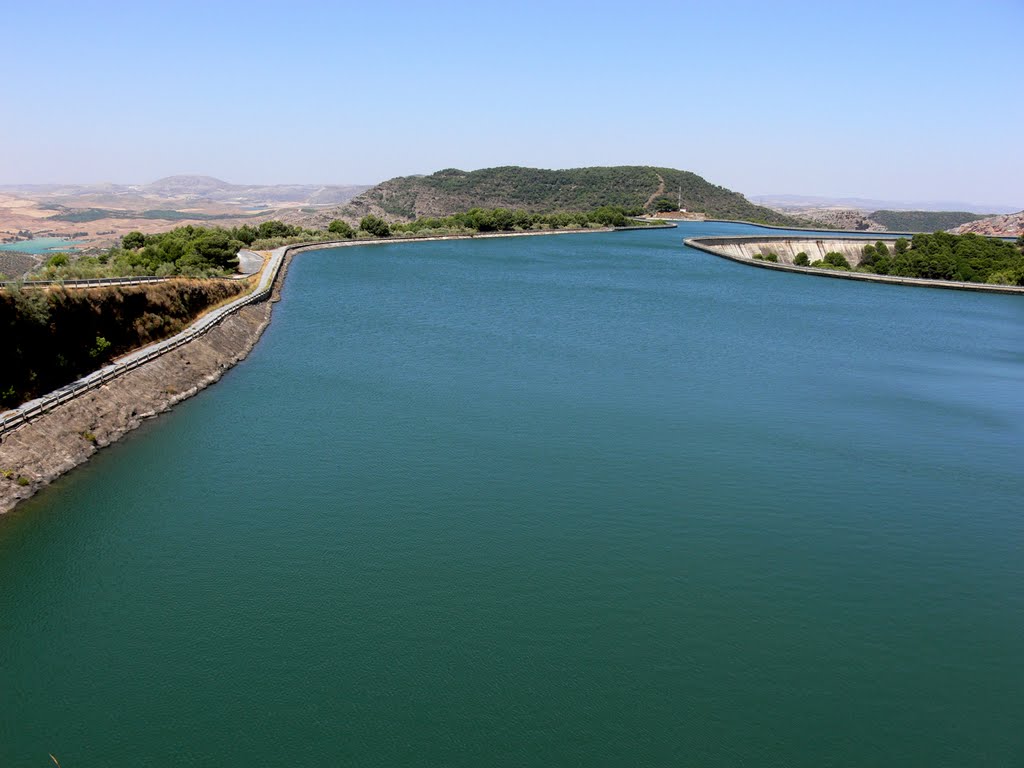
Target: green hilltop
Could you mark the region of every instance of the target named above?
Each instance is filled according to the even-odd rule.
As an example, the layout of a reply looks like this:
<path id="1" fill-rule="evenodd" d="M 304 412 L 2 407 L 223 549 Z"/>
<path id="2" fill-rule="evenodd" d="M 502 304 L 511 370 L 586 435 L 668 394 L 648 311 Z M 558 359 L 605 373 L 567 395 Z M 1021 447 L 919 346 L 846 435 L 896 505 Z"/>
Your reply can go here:
<path id="1" fill-rule="evenodd" d="M 538 213 L 586 211 L 608 205 L 653 211 L 658 201 L 675 209 L 681 196 L 682 205 L 687 211 L 706 214 L 707 218 L 745 220 L 784 226 L 797 226 L 800 222 L 773 210 L 753 204 L 740 194 L 710 183 L 692 172 L 648 166 L 593 167 L 559 170 L 505 166 L 468 172 L 456 169 L 445 169 L 430 175 L 398 177 L 377 185 L 339 208 L 316 214 L 317 224 L 338 218 L 354 222 L 369 214 L 399 221 L 409 221 L 422 216 L 445 216 L 477 208 L 506 208 Z"/>

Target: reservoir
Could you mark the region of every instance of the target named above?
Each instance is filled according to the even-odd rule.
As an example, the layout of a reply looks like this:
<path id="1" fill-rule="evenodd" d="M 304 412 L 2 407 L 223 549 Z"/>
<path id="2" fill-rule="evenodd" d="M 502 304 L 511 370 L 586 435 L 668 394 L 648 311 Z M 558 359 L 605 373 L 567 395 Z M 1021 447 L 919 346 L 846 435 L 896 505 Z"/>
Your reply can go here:
<path id="1" fill-rule="evenodd" d="M 74 250 L 74 240 L 58 237 L 44 237 L 30 240 L 25 240 L 9 243 L 0 243 L 0 251 L 15 251 L 33 254 L 45 254 L 52 251 L 69 250 Z"/>
<path id="2" fill-rule="evenodd" d="M 81 767 L 182 765 L 521 766 L 734 766 L 1013 765 L 1024 759 L 1024 308 L 1021 297 L 889 286 L 757 270 L 683 247 L 684 236 L 779 233 L 747 225 L 693 222 L 668 230 L 382 245 L 303 253 L 294 259 L 272 323 L 250 356 L 215 385 L 129 436 L 0 520 L 0 765 Z"/>

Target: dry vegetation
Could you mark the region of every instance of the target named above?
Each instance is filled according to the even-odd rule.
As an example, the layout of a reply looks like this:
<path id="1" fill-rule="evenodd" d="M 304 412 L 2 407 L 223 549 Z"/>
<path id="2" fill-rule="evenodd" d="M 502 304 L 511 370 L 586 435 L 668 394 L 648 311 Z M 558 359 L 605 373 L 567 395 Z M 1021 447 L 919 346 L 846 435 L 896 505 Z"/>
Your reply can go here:
<path id="1" fill-rule="evenodd" d="M 11 340 L 0 374 L 0 405 L 11 406 L 54 390 L 136 348 L 177 333 L 206 311 L 236 297 L 249 288 L 250 281 L 180 279 L 157 284 L 93 289 L 36 288 L 32 289 L 17 288 L 0 291 L 0 337 Z"/>

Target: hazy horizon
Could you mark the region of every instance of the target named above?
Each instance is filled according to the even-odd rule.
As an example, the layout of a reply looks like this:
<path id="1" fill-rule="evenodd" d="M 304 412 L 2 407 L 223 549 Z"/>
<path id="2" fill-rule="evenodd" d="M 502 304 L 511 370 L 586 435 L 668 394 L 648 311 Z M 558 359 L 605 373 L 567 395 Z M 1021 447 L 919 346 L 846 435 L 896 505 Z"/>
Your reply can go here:
<path id="1" fill-rule="evenodd" d="M 855 195 L 833 194 L 810 194 L 787 192 L 773 192 L 751 193 L 741 190 L 733 190 L 741 193 L 753 202 L 764 205 L 766 200 L 783 201 L 793 204 L 806 202 L 807 206 L 849 204 L 847 206 L 879 209 L 888 206 L 916 207 L 922 210 L 961 210 L 979 213 L 1014 213 L 1024 208 L 1024 204 L 1009 202 L 962 200 L 957 201 L 933 199 L 890 199 L 863 198 Z M 250 184 L 240 184 L 230 179 L 225 179 L 205 173 L 169 174 L 171 175 L 146 181 L 114 181 L 106 179 L 95 181 L 5 182 L 0 183 L 0 189 L 59 186 L 78 187 L 99 187 L 107 185 L 142 187 L 170 178 L 193 177 L 211 178 L 227 184 L 239 186 L 337 186 L 341 187 L 362 186 L 371 187 L 388 179 L 369 182 L 321 181 L 280 182 L 276 183 L 254 182 Z M 479 169 L 459 169 L 469 171 Z"/>
<path id="2" fill-rule="evenodd" d="M 15 6 L 7 14 L 12 35 L 3 54 L 18 86 L 12 118 L 5 121 L 0 184 L 145 184 L 170 175 L 208 175 L 236 184 L 372 184 L 395 176 L 509 165 L 549 168 L 651 164 L 683 169 L 750 196 L 771 194 L 904 200 L 960 200 L 984 205 L 1023 206 L 1024 155 L 1018 138 L 1024 107 L 1014 96 L 1015 74 L 1024 68 L 1017 30 L 1024 27 L 1024 4 L 997 0 L 980 8 L 965 2 L 907 3 L 895 8 L 874 2 L 838 7 L 735 2 L 710 8 L 683 3 L 627 24 L 620 7 L 599 3 L 527 3 L 514 11 L 443 2 L 412 10 L 391 2 L 375 8 L 294 2 L 286 15 L 268 3 L 148 6 L 57 2 Z"/>

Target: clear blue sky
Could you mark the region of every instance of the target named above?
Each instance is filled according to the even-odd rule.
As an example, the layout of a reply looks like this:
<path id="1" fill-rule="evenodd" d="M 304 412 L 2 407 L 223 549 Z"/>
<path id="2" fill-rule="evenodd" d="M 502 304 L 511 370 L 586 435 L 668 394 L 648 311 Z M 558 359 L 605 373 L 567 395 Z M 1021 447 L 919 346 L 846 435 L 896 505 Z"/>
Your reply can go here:
<path id="1" fill-rule="evenodd" d="M 976 0 L 972 2 L 652 2 L 634 6 L 599 2 L 431 3 L 365 2 L 59 2 L 20 1 L 4 4 L 4 115 L 0 123 L 0 182 L 144 182 L 175 173 L 208 174 L 239 183 L 371 183 L 396 175 L 512 164 L 556 168 L 590 165 L 651 164 L 687 169 L 747 194 L 773 192 L 995 203 L 1024 206 L 1024 0 Z"/>

